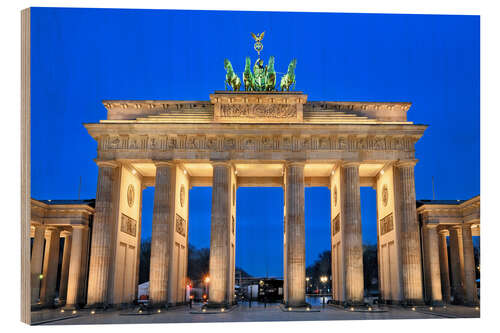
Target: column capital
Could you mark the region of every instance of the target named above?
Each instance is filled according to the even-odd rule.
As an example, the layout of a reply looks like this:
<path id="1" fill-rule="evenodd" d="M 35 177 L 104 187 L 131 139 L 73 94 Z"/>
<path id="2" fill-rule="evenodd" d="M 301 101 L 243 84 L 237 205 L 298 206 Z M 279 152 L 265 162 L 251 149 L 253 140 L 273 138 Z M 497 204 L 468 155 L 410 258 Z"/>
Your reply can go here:
<path id="1" fill-rule="evenodd" d="M 464 223 L 460 225 L 462 230 L 465 229 L 472 229 L 472 224 L 466 223 Z"/>
<path id="2" fill-rule="evenodd" d="M 341 167 L 359 167 L 361 163 L 358 161 L 344 161 L 344 160 L 339 163 Z"/>
<path id="3" fill-rule="evenodd" d="M 172 160 L 153 160 L 154 165 L 157 167 L 165 167 L 167 166 L 172 167 L 176 165 L 176 164 L 177 163 Z"/>
<path id="4" fill-rule="evenodd" d="M 71 226 L 72 230 L 79 229 L 83 230 L 88 229 L 88 226 L 86 225 L 73 225 Z"/>
<path id="5" fill-rule="evenodd" d="M 66 230 L 61 230 L 60 237 L 66 238 L 67 237 L 72 235 L 72 231 L 70 230 L 68 230 L 64 229 Z"/>
<path id="6" fill-rule="evenodd" d="M 417 164 L 418 160 L 416 159 L 413 159 L 409 160 L 399 160 L 394 163 L 395 167 L 399 168 L 406 167 L 413 167 Z"/>
<path id="7" fill-rule="evenodd" d="M 115 168 L 119 166 L 119 163 L 115 160 L 108 160 L 94 159 L 94 162 L 100 167 L 106 167 Z"/>
<path id="8" fill-rule="evenodd" d="M 211 160 L 210 162 L 212 166 L 213 167 L 218 166 L 222 166 L 231 167 L 232 165 L 231 161 L 229 160 Z"/>
<path id="9" fill-rule="evenodd" d="M 447 229 L 441 228 L 442 229 L 438 229 L 438 233 L 441 235 L 447 236 L 449 232 L 448 231 Z"/>
<path id="10" fill-rule="evenodd" d="M 288 160 L 287 159 L 284 163 L 285 168 L 286 167 L 293 166 L 302 166 L 304 167 L 306 162 L 304 161 Z"/>

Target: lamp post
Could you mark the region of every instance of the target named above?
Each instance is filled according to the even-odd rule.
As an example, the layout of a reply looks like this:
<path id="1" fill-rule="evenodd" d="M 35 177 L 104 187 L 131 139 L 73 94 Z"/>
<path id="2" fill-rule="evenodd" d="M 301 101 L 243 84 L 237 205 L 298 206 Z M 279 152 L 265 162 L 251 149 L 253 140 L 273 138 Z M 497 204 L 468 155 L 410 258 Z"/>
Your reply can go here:
<path id="1" fill-rule="evenodd" d="M 326 276 L 322 276 L 321 275 L 320 280 L 322 284 L 322 296 L 323 300 L 322 305 L 324 308 L 325 304 L 325 299 L 324 290 L 324 286 L 328 279 Z"/>
<path id="2" fill-rule="evenodd" d="M 206 295 L 205 300 L 209 299 L 208 298 L 208 284 L 210 281 L 210 279 L 208 275 L 204 278 L 205 290 L 205 297 Z"/>

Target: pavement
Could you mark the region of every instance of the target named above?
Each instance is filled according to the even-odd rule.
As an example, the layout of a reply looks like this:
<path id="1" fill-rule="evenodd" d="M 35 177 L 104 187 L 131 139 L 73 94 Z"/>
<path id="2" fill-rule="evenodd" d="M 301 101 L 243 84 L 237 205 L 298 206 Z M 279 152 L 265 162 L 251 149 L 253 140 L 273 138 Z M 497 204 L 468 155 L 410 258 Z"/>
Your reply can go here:
<path id="1" fill-rule="evenodd" d="M 92 324 L 165 323 L 196 323 L 219 322 L 242 322 L 293 321 L 344 320 L 374 320 L 397 319 L 428 319 L 451 318 L 480 318 L 480 312 L 478 308 L 449 305 L 445 307 L 423 307 L 407 308 L 399 306 L 388 306 L 374 307 L 372 311 L 358 311 L 330 305 L 313 305 L 311 312 L 291 312 L 283 311 L 279 304 L 265 304 L 253 302 L 251 308 L 247 302 L 242 302 L 230 311 L 215 313 L 200 313 L 201 304 L 194 304 L 191 310 L 188 306 L 182 306 L 159 312 L 146 312 L 138 313 L 137 311 L 112 309 L 93 313 L 89 310 L 80 310 L 75 313 L 69 312 L 62 313 L 58 310 L 44 310 L 32 312 L 32 320 L 34 325 L 69 325 Z"/>

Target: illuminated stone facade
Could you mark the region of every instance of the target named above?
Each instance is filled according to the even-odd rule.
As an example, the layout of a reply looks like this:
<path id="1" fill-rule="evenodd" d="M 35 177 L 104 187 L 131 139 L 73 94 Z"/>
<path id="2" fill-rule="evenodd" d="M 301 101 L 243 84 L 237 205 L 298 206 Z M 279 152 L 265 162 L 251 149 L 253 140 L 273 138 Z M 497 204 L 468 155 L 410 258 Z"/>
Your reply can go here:
<path id="1" fill-rule="evenodd" d="M 141 226 L 142 190 L 150 185 L 155 187 L 152 234 L 149 293 L 151 304 L 158 307 L 184 303 L 186 295 L 189 216 L 189 189 L 195 186 L 211 186 L 213 190 L 211 224 L 209 306 L 224 307 L 234 304 L 234 280 L 237 213 L 236 208 L 236 188 L 257 186 L 284 188 L 284 302 L 288 307 L 305 307 L 305 245 L 304 187 L 323 186 L 331 189 L 332 296 L 336 303 L 352 305 L 364 304 L 364 296 L 360 187 L 369 186 L 377 190 L 379 285 L 382 301 L 399 304 L 444 303 L 453 298 L 456 303 L 477 304 L 474 283 L 474 259 L 471 237 L 479 232 L 479 198 L 455 205 L 440 206 L 430 202 L 415 204 L 414 167 L 416 163 L 414 146 L 428 127 L 407 121 L 406 114 L 410 107 L 410 103 L 308 102 L 304 93 L 214 92 L 208 101 L 104 101 L 109 116 L 98 123 L 84 124 L 98 144 L 96 161 L 99 171 L 95 206 L 65 206 L 33 201 L 32 302 L 41 306 L 54 301 L 55 293 L 54 267 L 58 265 L 53 253 L 59 252 L 59 237 L 66 237 L 62 264 L 60 296 L 69 308 L 86 303 L 90 308 L 129 304 L 137 298 Z M 61 224 L 51 217 L 58 208 L 61 215 L 77 210 L 80 222 L 70 218 Z M 448 256 L 445 240 L 450 234 L 451 273 L 447 270 Z M 91 244 L 87 230 L 89 216 L 93 216 Z"/>
<path id="2" fill-rule="evenodd" d="M 416 162 L 414 145 L 425 132 L 426 125 L 416 125 L 405 118 L 411 103 L 307 102 L 307 95 L 300 93 L 215 92 L 207 102 L 163 101 L 104 101 L 109 117 L 98 123 L 84 125 L 98 143 L 97 160 L 99 173 L 94 234 L 90 270 L 92 278 L 89 282 L 89 305 L 114 304 L 131 301 L 134 277 L 137 273 L 138 239 L 122 234 L 116 226 L 122 213 L 135 220 L 140 231 L 140 205 L 129 207 L 125 199 L 127 187 L 132 183 L 139 203 L 141 188 L 156 185 L 153 222 L 150 295 L 153 303 L 157 305 L 183 303 L 187 256 L 188 202 L 188 189 L 194 186 L 213 186 L 210 267 L 209 304 L 217 307 L 234 303 L 234 252 L 236 236 L 232 231 L 237 220 L 235 204 L 236 188 L 242 186 L 278 186 L 284 188 L 285 197 L 284 218 L 284 296 L 286 304 L 293 307 L 305 306 L 304 186 L 326 186 L 332 189 L 332 216 L 336 216 L 336 232 L 332 234 L 333 295 L 336 301 L 352 304 L 363 303 L 363 277 L 359 186 L 376 187 L 380 199 L 384 188 L 384 200 L 378 203 L 380 221 L 391 214 L 391 227 L 385 226 L 381 244 L 382 262 L 388 267 L 380 282 L 393 289 L 385 291 L 385 298 L 396 302 L 419 303 L 423 301 L 419 228 L 414 204 L 415 198 L 413 167 Z M 186 233 L 178 233 L 180 220 L 185 222 Z"/>

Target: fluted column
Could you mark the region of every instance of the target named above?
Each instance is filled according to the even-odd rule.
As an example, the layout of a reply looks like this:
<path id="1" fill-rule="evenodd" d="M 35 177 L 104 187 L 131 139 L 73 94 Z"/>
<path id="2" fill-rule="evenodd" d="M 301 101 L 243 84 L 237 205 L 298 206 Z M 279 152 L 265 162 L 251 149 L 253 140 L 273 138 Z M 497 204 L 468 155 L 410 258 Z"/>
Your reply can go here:
<path id="1" fill-rule="evenodd" d="M 449 269 L 448 262 L 448 251 L 446 237 L 446 230 L 439 231 L 439 249 L 440 271 L 443 301 L 446 303 L 449 303 L 451 298 L 450 283 Z"/>
<path id="2" fill-rule="evenodd" d="M 287 295 L 287 305 L 294 307 L 298 307 L 306 305 L 305 300 L 305 230 L 304 203 L 304 162 L 290 162 L 285 165 L 286 169 L 286 228 L 286 240 L 287 248 L 286 261 L 287 287 L 286 291 Z"/>
<path id="3" fill-rule="evenodd" d="M 63 255 L 61 269 L 59 289 L 59 301 L 66 301 L 69 266 L 70 257 L 72 249 L 72 237 L 70 233 L 66 232 L 65 233 L 64 239 Z"/>
<path id="4" fill-rule="evenodd" d="M 114 197 L 113 195 L 118 178 L 116 172 L 118 163 L 110 161 L 108 162 L 98 162 L 99 167 L 95 209 L 95 214 L 93 223 L 92 234 L 88 289 L 88 299 L 87 304 L 90 306 L 103 306 L 107 305 L 107 296 L 110 268 L 111 245 L 113 226 L 114 208 Z"/>
<path id="5" fill-rule="evenodd" d="M 465 223 L 462 227 L 463 256 L 464 258 L 464 304 L 471 306 L 478 304 L 477 290 L 475 281 L 476 279 L 475 268 L 475 264 L 473 244 L 472 238 L 471 225 Z"/>
<path id="6" fill-rule="evenodd" d="M 450 253 L 451 273 L 452 287 L 453 303 L 458 304 L 463 304 L 464 300 L 464 265 L 463 248 L 462 235 L 462 231 L 460 226 L 457 226 L 450 228 Z"/>
<path id="7" fill-rule="evenodd" d="M 420 235 L 419 226 L 417 218 L 414 177 L 414 168 L 416 161 L 404 161 L 396 164 L 395 169 L 395 178 L 396 198 L 395 205 L 398 221 L 396 222 L 399 227 L 400 258 L 401 262 L 404 303 L 409 304 L 423 304 L 422 270 L 421 272 L 422 263 L 421 258 Z"/>
<path id="8" fill-rule="evenodd" d="M 90 249 L 90 231 L 89 227 L 85 227 L 82 231 L 83 236 L 82 245 L 82 249 L 81 270 L 79 286 L 81 286 L 78 291 L 77 303 L 85 303 L 87 298 L 88 292 L 88 276 L 90 257 L 89 259 Z"/>
<path id="9" fill-rule="evenodd" d="M 425 272 L 426 298 L 432 304 L 438 305 L 442 304 L 441 277 L 440 272 L 439 249 L 439 239 L 437 230 L 435 225 L 427 225 L 423 227 L 424 237 L 424 252 L 425 258 L 424 266 Z"/>
<path id="10" fill-rule="evenodd" d="M 53 304 L 56 294 L 57 275 L 59 258 L 60 238 L 60 229 L 49 227 L 46 232 L 46 242 L 43 269 L 43 276 L 40 297 L 41 303 L 46 306 L 53 306 Z"/>
<path id="11" fill-rule="evenodd" d="M 213 306 L 223 306 L 229 304 L 229 295 L 227 295 L 230 252 L 231 251 L 230 244 L 230 199 L 231 167 L 228 162 L 214 162 L 213 167 L 212 208 L 211 225 L 211 238 L 210 249 L 209 272 L 210 279 L 209 290 L 209 304 Z"/>
<path id="12" fill-rule="evenodd" d="M 150 275 L 150 300 L 153 306 L 165 306 L 168 302 L 167 294 L 168 286 L 169 262 L 170 256 L 169 249 L 170 231 L 170 227 L 173 222 L 175 211 L 174 201 L 175 191 L 175 171 L 176 165 L 172 162 L 169 161 L 165 162 L 156 162 L 156 169 L 155 192 L 154 201 L 153 218 L 151 248 Z"/>
<path id="13" fill-rule="evenodd" d="M 73 229 L 71 239 L 71 254 L 69 262 L 68 281 L 67 287 L 66 308 L 75 308 L 78 304 L 78 299 L 79 289 L 84 287 L 80 283 L 82 274 L 81 270 L 82 264 L 83 240 L 84 226 L 74 226 Z"/>
<path id="14" fill-rule="evenodd" d="M 341 183 L 343 196 L 342 205 L 342 214 L 343 240 L 345 276 L 345 288 L 346 302 L 350 304 L 359 304 L 363 303 L 364 297 L 363 257 L 362 241 L 361 222 L 360 192 L 359 173 L 359 163 L 346 163 L 342 165 Z"/>
<path id="15" fill-rule="evenodd" d="M 31 304 L 33 305 L 37 303 L 40 295 L 40 274 L 42 274 L 43 256 L 43 251 L 45 236 L 45 225 L 36 225 L 31 257 Z"/>

